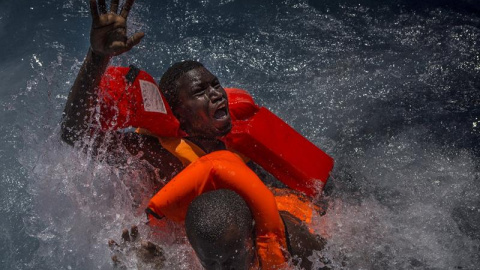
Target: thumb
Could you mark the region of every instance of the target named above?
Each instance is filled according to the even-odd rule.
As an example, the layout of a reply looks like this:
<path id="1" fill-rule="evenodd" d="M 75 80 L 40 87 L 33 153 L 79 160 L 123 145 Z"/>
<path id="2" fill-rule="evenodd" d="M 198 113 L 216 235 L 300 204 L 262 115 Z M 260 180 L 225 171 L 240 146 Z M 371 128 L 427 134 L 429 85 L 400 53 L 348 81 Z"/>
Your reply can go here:
<path id="1" fill-rule="evenodd" d="M 129 50 L 131 49 L 139 43 L 145 35 L 143 32 L 139 32 L 137 33 L 136 33 L 132 36 L 126 41 L 126 46 L 127 50 Z"/>

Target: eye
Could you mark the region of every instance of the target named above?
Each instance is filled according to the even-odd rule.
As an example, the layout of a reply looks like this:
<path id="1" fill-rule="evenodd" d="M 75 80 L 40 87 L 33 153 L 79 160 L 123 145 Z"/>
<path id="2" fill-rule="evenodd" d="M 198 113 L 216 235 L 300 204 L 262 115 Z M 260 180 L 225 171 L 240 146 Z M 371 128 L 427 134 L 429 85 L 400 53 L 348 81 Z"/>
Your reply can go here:
<path id="1" fill-rule="evenodd" d="M 212 86 L 215 88 L 217 88 L 221 87 L 220 83 L 218 79 L 214 79 L 216 80 L 212 81 Z"/>
<path id="2" fill-rule="evenodd" d="M 193 96 L 197 96 L 196 97 L 204 95 L 206 90 L 205 88 L 197 88 L 199 89 L 195 89 L 193 92 Z"/>

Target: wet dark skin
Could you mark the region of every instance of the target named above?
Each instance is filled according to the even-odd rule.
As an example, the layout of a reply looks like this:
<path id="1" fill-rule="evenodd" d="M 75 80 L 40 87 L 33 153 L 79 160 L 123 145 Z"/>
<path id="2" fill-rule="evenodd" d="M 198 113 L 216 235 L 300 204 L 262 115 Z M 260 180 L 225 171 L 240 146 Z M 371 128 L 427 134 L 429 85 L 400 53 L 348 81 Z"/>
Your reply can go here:
<path id="1" fill-rule="evenodd" d="M 230 131 L 232 126 L 228 106 L 227 96 L 217 77 L 203 67 L 199 67 L 189 71 L 183 75 L 177 80 L 178 100 L 178 106 L 173 109 L 181 124 L 182 129 L 189 134 L 188 139 L 200 146 L 205 152 L 209 153 L 218 150 L 226 149 L 224 145 L 221 141 L 217 140 L 218 137 L 225 135 Z"/>
<path id="2" fill-rule="evenodd" d="M 249 269 L 253 266 L 258 264 L 257 258 L 254 247 L 254 239 L 252 234 L 242 237 L 238 236 L 234 233 L 229 234 L 225 234 L 234 238 L 239 238 L 244 240 L 232 242 L 228 239 L 214 243 L 209 242 L 196 239 L 197 244 L 193 247 L 204 268 L 208 270 Z M 281 210 L 280 214 L 285 225 L 286 231 L 288 238 L 289 249 L 293 258 L 294 264 L 299 266 L 304 269 L 312 269 L 312 262 L 307 259 L 311 255 L 313 250 L 322 250 L 327 242 L 319 236 L 311 233 L 308 228 L 298 218 L 287 212 Z M 328 270 L 328 266 L 321 269 Z"/>
<path id="3" fill-rule="evenodd" d="M 70 92 L 64 109 L 61 133 L 62 139 L 69 144 L 79 146 L 86 149 L 88 145 L 95 155 L 95 149 L 102 147 L 118 155 L 136 155 L 141 152 L 142 158 L 158 169 L 162 173 L 161 177 L 171 178 L 183 168 L 180 161 L 160 145 L 155 137 L 133 133 L 107 133 L 99 129 L 95 124 L 96 89 L 106 69 L 111 58 L 129 51 L 141 41 L 144 36 L 143 32 L 135 33 L 131 36 L 127 36 L 127 21 L 129 13 L 135 0 L 126 0 L 124 5 L 119 9 L 119 0 L 112 0 L 108 10 L 105 0 L 89 0 L 92 22 L 90 37 L 90 47 Z M 192 141 L 203 149 L 207 153 L 226 148 L 217 138 L 228 133 L 231 128 L 231 122 L 226 94 L 217 77 L 203 67 L 194 69 L 184 74 L 177 80 L 178 98 L 178 105 L 173 109 L 183 128 L 189 135 L 188 139 Z M 164 259 L 161 248 L 148 241 L 141 244 L 139 253 L 143 259 L 154 263 Z M 132 237 L 127 229 L 122 233 L 123 244 L 119 245 L 113 240 L 109 243 L 111 247 L 121 247 L 138 238 L 138 229 L 132 228 Z M 245 263 L 234 259 L 245 256 L 232 256 L 222 269 L 229 269 L 229 265 L 236 265 Z M 217 249 L 208 251 L 210 254 L 219 254 L 223 251 Z M 287 230 L 295 232 L 295 226 Z M 113 260 L 118 263 L 118 257 L 114 256 Z M 96 134 L 93 140 L 90 134 Z M 203 261 L 208 262 L 207 256 Z M 150 179 L 151 182 L 159 179 Z"/>

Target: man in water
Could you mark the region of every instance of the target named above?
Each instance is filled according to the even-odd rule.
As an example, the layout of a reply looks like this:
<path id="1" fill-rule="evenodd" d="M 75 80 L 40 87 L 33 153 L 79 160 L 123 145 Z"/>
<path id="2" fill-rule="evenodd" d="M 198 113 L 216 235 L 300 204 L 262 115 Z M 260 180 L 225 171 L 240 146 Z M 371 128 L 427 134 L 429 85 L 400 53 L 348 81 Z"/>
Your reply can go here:
<path id="1" fill-rule="evenodd" d="M 242 198 L 234 192 L 229 190 L 221 189 L 205 193 L 197 197 L 190 205 L 188 209 L 185 224 L 187 236 L 202 264 L 206 269 L 225 268 L 229 267 L 232 269 L 245 269 L 245 266 L 253 266 L 259 264 L 254 251 L 254 243 L 253 236 L 254 228 L 252 222 L 253 218 L 249 208 Z"/>
<path id="2" fill-rule="evenodd" d="M 259 259 L 255 253 L 253 233 L 253 220 L 251 212 L 244 200 L 238 194 L 229 190 L 222 189 L 215 191 L 207 192 L 197 197 L 189 206 L 185 222 L 187 236 L 202 264 L 207 270 L 214 269 L 258 269 Z M 300 266 L 305 269 L 312 269 L 312 264 L 307 258 L 312 254 L 312 250 L 322 250 L 324 243 L 320 237 L 312 235 L 306 226 L 302 226 L 299 220 L 287 212 L 281 212 L 289 242 L 288 248 L 290 253 L 296 256 L 295 260 L 300 260 Z"/>
<path id="3" fill-rule="evenodd" d="M 96 89 L 112 57 L 127 52 L 140 42 L 144 35 L 141 31 L 128 38 L 126 29 L 128 14 L 135 0 L 127 0 L 119 12 L 119 0 L 112 0 L 108 13 L 105 0 L 90 0 L 90 7 L 92 18 L 90 37 L 91 46 L 71 90 L 65 107 L 62 125 L 62 138 L 66 143 L 85 145 L 87 141 L 92 148 L 96 149 L 103 145 L 110 151 L 121 153 L 124 146 L 133 156 L 142 151 L 142 158 L 158 169 L 164 177 L 171 178 L 184 167 L 178 159 L 159 144 L 157 138 L 132 132 L 130 133 L 104 132 L 95 126 Z M 189 139 L 207 153 L 225 149 L 225 145 L 217 138 L 227 134 L 232 126 L 225 92 L 218 79 L 200 63 L 193 61 L 185 61 L 174 65 L 166 71 L 160 82 L 160 87 L 165 93 L 174 114 L 180 122 L 181 128 L 189 134 Z M 225 250 L 220 246 L 229 246 L 228 252 L 233 247 L 225 242 L 229 233 L 218 236 L 223 245 L 218 246 L 199 239 L 195 227 L 187 225 L 187 234 L 203 265 L 208 269 L 217 269 L 218 264 L 223 266 L 219 269 L 247 269 L 254 262 L 248 259 L 253 256 L 221 256 Z M 290 215 L 282 213 L 291 246 L 291 255 L 298 255 L 304 263 L 308 263 L 307 257 L 315 250 L 323 248 L 323 241 L 308 232 L 301 222 Z M 238 234 L 236 242 L 246 243 L 234 248 L 243 254 L 248 254 L 252 252 L 251 234 Z M 202 207 L 194 207 L 196 213 Z"/>

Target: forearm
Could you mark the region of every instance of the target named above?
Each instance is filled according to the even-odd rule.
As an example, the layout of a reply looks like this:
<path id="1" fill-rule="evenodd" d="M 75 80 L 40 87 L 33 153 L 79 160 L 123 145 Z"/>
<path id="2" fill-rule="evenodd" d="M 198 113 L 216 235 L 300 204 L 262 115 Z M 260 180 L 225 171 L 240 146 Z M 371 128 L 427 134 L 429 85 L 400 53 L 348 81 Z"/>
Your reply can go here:
<path id="1" fill-rule="evenodd" d="M 96 105 L 97 96 L 96 89 L 100 82 L 101 78 L 107 67 L 110 59 L 110 57 L 94 54 L 90 48 L 88 53 L 73 85 L 68 97 L 63 114 L 62 129 L 62 139 L 67 143 L 72 144 L 82 138 L 89 129 L 90 124 L 94 115 L 94 109 Z"/>

